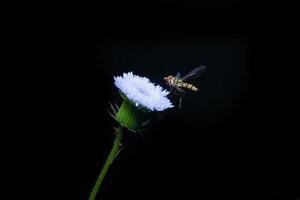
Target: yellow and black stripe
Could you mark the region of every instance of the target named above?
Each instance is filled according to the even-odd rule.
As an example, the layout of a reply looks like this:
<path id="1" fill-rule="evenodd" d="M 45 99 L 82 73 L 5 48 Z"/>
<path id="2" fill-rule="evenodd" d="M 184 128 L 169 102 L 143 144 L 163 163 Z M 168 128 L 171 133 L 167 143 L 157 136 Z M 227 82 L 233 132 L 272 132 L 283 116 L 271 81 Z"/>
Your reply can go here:
<path id="1" fill-rule="evenodd" d="M 198 88 L 193 85 L 189 83 L 183 82 L 178 82 L 177 85 L 179 87 L 181 87 L 189 89 L 193 91 L 198 91 Z"/>

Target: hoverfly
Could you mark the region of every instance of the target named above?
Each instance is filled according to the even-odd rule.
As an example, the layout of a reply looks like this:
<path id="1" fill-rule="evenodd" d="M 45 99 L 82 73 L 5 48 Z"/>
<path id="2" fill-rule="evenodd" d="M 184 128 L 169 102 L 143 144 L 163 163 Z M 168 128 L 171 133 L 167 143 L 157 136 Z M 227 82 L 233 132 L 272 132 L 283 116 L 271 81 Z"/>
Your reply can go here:
<path id="1" fill-rule="evenodd" d="M 192 84 L 186 82 L 188 79 L 195 78 L 199 75 L 200 75 L 205 71 L 207 67 L 205 66 L 201 66 L 197 67 L 191 71 L 186 75 L 182 77 L 181 76 L 179 72 L 178 71 L 175 77 L 170 75 L 166 77 L 164 77 L 164 81 L 165 80 L 167 85 L 171 87 L 171 93 L 175 87 L 176 91 L 180 92 L 179 105 L 180 110 L 181 108 L 181 106 L 183 95 L 185 92 L 183 88 L 185 88 L 195 92 L 198 91 L 198 88 Z"/>

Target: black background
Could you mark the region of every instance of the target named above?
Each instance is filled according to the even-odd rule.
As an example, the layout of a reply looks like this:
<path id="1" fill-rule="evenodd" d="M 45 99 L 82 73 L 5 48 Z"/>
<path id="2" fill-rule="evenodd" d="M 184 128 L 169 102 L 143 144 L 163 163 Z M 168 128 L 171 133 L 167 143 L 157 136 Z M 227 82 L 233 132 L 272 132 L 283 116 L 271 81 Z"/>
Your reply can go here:
<path id="1" fill-rule="evenodd" d="M 34 143 L 32 152 L 37 164 L 31 170 L 40 176 L 37 185 L 46 180 L 47 184 L 44 195 L 59 199 L 87 199 L 94 182 L 113 142 L 113 120 L 107 115 L 108 101 L 120 104 L 121 100 L 113 83 L 113 76 L 132 71 L 136 74 L 148 77 L 155 82 L 164 85 L 162 77 L 179 71 L 183 74 L 199 65 L 207 65 L 207 72 L 193 83 L 201 87 L 197 94 L 188 93 L 183 100 L 183 109 L 174 108 L 157 114 L 151 126 L 145 133 L 145 140 L 138 135 L 128 135 L 124 142 L 126 147 L 115 162 L 105 181 L 98 199 L 173 199 L 177 197 L 181 199 L 299 199 L 299 177 L 295 120 L 289 112 L 293 112 L 292 88 L 296 82 L 295 75 L 292 71 L 295 59 L 293 51 L 295 36 L 296 22 L 294 10 L 288 1 L 241 1 L 219 0 L 135 1 L 111 2 L 73 1 L 48 1 L 48 5 L 35 18 L 42 17 L 37 25 L 40 61 L 40 68 L 35 71 L 39 81 L 33 83 L 35 99 L 31 103 L 36 107 L 34 128 L 32 135 L 39 142 Z M 179 100 L 171 96 L 173 102 L 177 106 Z"/>

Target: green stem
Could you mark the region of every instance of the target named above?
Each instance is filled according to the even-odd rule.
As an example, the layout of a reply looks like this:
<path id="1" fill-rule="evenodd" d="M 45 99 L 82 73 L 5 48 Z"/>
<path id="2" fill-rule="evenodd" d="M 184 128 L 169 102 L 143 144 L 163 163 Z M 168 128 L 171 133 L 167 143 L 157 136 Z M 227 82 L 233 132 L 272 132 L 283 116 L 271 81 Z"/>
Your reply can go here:
<path id="1" fill-rule="evenodd" d="M 102 183 L 104 178 L 106 175 L 111 165 L 121 149 L 121 143 L 123 136 L 123 134 L 121 128 L 117 128 L 115 132 L 115 136 L 116 136 L 111 150 L 103 167 L 99 175 L 91 192 L 88 200 L 95 200 L 96 197 Z"/>

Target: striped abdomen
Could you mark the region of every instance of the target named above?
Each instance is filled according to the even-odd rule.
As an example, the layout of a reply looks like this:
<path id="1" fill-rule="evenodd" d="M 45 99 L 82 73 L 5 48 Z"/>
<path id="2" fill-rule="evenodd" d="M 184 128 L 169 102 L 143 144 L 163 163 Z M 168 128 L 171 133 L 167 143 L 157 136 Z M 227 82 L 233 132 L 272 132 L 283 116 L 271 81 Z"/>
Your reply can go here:
<path id="1" fill-rule="evenodd" d="M 179 87 L 181 87 L 189 89 L 193 91 L 198 91 L 198 88 L 193 85 L 189 83 L 183 82 L 178 82 L 177 85 Z"/>
<path id="2" fill-rule="evenodd" d="M 193 85 L 189 83 L 183 82 L 179 79 L 174 78 L 176 77 L 171 77 L 173 78 L 169 79 L 169 84 L 173 86 L 182 87 L 180 88 L 185 88 L 189 89 L 193 91 L 198 91 L 198 88 Z"/>

